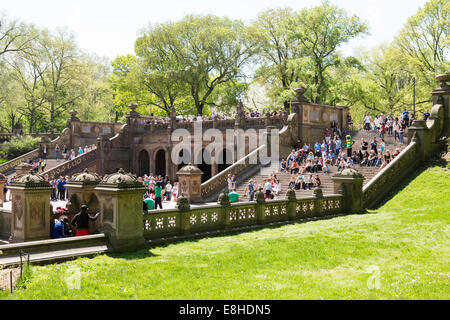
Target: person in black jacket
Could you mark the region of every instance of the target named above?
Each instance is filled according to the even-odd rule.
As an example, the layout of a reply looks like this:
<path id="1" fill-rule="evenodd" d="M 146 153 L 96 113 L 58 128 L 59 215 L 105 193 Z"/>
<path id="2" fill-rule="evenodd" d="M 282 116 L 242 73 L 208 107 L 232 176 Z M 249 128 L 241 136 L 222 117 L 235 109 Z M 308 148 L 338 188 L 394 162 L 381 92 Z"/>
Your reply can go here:
<path id="1" fill-rule="evenodd" d="M 85 204 L 81 206 L 81 211 L 75 215 L 70 224 L 77 227 L 76 236 L 82 236 L 89 235 L 89 220 L 94 221 L 98 218 L 98 217 L 100 213 L 99 211 L 94 217 L 92 217 L 87 213 L 88 208 Z"/>

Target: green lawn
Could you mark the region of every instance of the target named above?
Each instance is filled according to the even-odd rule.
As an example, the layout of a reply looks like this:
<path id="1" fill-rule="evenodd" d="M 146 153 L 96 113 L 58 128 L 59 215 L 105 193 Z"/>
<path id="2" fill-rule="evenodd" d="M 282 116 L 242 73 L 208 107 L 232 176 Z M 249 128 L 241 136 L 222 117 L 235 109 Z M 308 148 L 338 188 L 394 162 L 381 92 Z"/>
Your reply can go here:
<path id="1" fill-rule="evenodd" d="M 0 297 L 18 299 L 450 299 L 449 221 L 450 203 L 450 170 L 437 166 L 424 171 L 408 184 L 395 196 L 378 210 L 362 215 L 354 215 L 306 223 L 299 223 L 233 235 L 184 242 L 121 255 L 103 255 L 92 259 L 84 258 L 65 263 L 32 268 L 32 274 L 25 283 L 26 289 L 20 289 L 12 295 L 6 292 L 0 293 Z M 78 269 L 81 275 L 80 289 L 69 289 L 66 279 L 70 278 L 71 270 Z"/>

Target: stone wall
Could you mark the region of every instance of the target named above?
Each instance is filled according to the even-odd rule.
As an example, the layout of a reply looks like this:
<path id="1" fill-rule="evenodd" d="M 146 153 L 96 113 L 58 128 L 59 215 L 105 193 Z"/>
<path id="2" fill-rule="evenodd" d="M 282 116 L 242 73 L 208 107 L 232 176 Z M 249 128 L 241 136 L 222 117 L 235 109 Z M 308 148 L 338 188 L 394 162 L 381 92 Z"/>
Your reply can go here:
<path id="1" fill-rule="evenodd" d="M 11 231 L 11 211 L 5 210 L 7 209 L 0 208 L 0 239 L 8 239 L 10 235 Z"/>

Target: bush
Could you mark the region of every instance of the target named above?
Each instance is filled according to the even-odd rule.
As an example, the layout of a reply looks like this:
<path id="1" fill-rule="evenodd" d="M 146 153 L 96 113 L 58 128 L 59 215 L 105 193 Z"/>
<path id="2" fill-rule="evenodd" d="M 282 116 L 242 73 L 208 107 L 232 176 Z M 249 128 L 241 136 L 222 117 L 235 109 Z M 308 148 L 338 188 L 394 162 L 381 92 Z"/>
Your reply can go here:
<path id="1" fill-rule="evenodd" d="M 8 159 L 13 159 L 35 149 L 39 146 L 40 138 L 34 138 L 30 136 L 17 136 L 8 141 L 3 143 L 0 147 L 0 156 L 4 157 Z"/>
<path id="2" fill-rule="evenodd" d="M 8 159 L 2 158 L 0 158 L 0 165 L 8 161 Z"/>

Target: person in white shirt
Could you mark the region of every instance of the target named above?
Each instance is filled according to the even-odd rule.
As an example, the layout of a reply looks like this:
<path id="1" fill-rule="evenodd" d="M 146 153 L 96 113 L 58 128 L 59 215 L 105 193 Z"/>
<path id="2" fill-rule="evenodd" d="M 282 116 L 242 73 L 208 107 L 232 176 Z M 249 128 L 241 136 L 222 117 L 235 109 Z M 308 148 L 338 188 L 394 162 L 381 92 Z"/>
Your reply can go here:
<path id="1" fill-rule="evenodd" d="M 166 200 L 169 201 L 171 200 L 172 190 L 172 186 L 170 182 L 171 181 L 168 181 L 165 187 L 166 191 Z"/>

